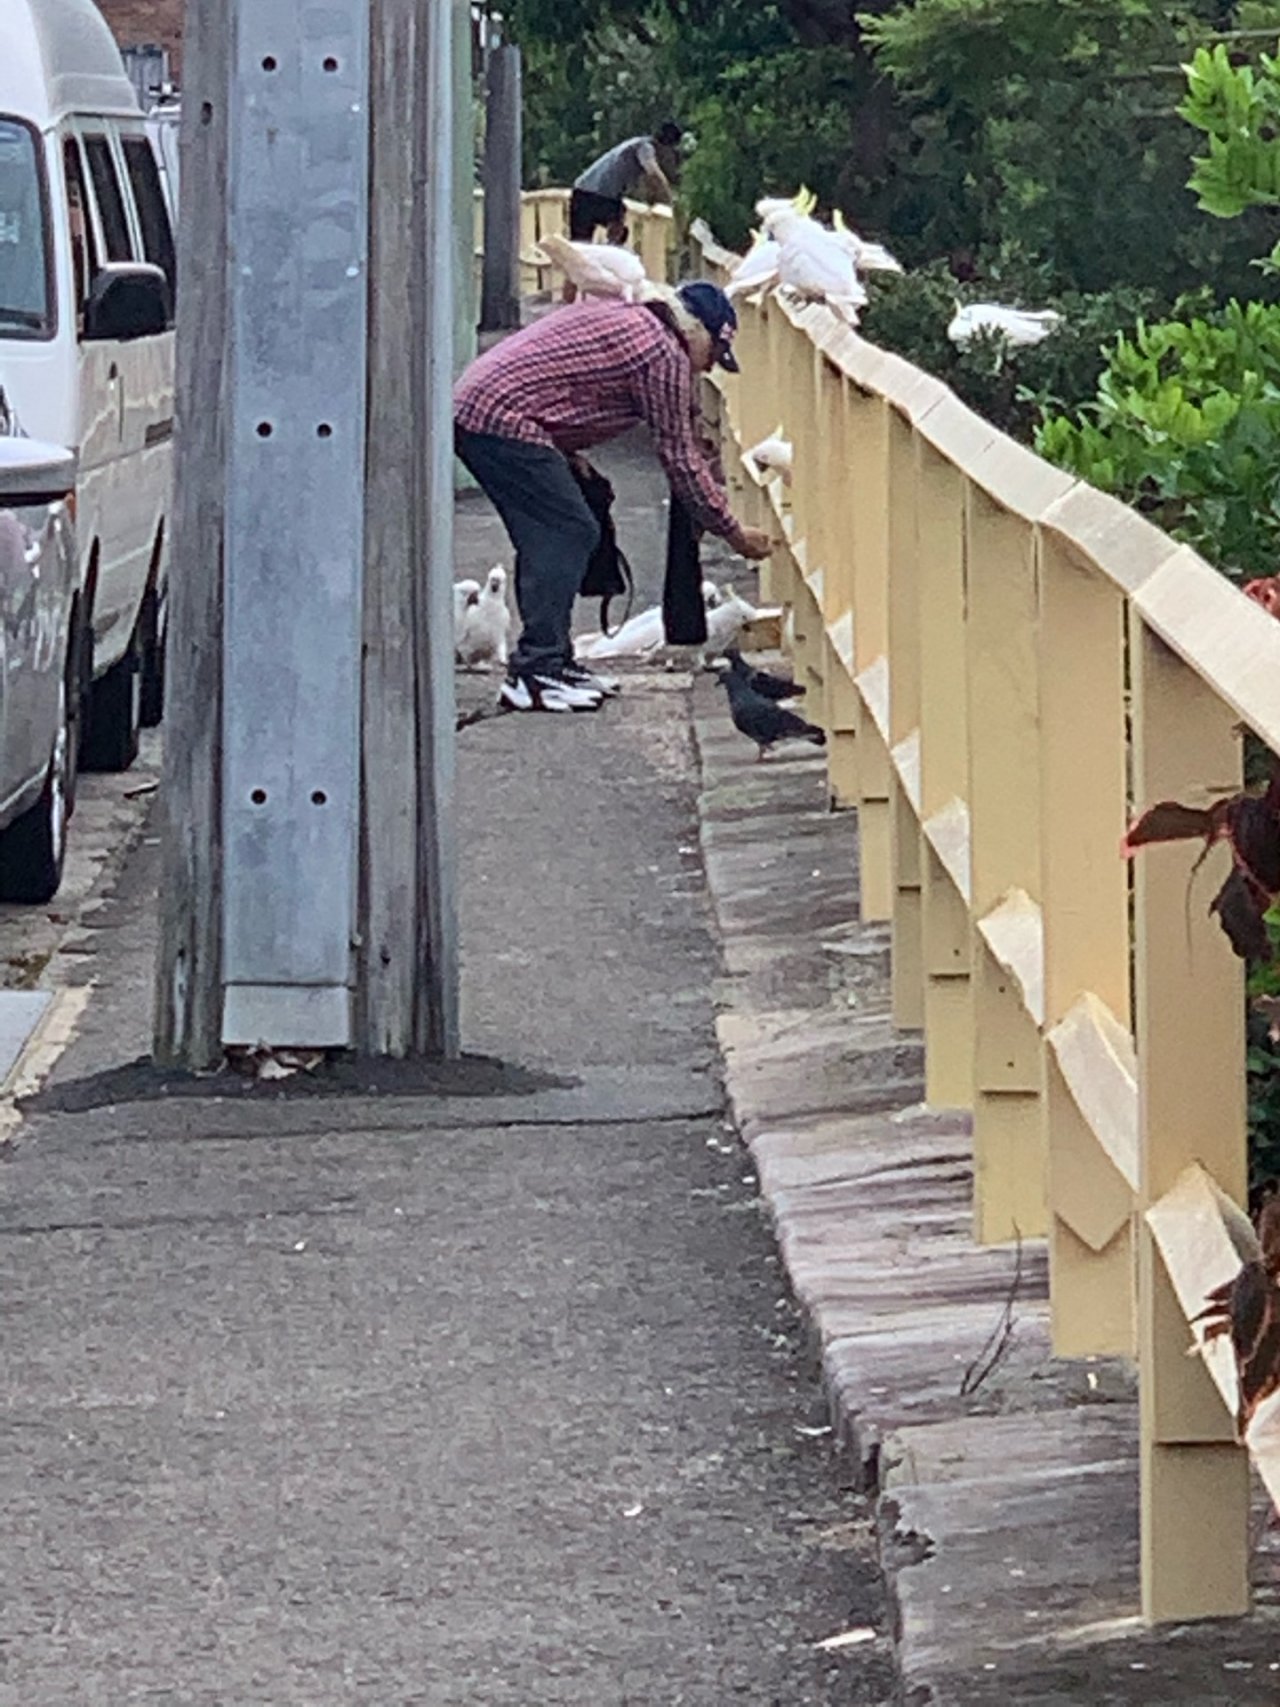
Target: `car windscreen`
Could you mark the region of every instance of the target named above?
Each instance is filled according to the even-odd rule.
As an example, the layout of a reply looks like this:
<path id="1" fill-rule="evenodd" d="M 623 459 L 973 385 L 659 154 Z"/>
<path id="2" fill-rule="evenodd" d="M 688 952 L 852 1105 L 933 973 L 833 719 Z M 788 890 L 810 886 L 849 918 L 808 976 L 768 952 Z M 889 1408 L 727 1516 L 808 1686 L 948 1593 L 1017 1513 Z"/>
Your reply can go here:
<path id="1" fill-rule="evenodd" d="M 55 319 L 51 281 L 48 212 L 38 134 L 24 122 L 0 115 L 0 338 L 46 338 L 53 334 Z"/>

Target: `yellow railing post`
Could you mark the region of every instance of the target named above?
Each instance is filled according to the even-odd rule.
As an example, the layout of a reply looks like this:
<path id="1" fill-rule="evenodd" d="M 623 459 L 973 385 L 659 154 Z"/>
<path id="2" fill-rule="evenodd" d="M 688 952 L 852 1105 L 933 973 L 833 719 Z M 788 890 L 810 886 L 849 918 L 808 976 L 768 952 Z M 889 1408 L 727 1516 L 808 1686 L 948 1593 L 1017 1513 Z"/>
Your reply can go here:
<path id="1" fill-rule="evenodd" d="M 893 765 L 891 777 L 891 857 L 894 892 L 892 915 L 892 992 L 894 1019 L 900 1027 L 916 1029 L 925 1023 L 920 805 L 921 626 L 918 528 L 917 457 L 912 423 L 894 410 L 887 417 L 889 522 L 888 555 L 888 645 L 890 690 L 889 735 Z"/>
<path id="2" fill-rule="evenodd" d="M 968 722 L 964 574 L 964 479 L 946 455 L 918 434 L 916 441 L 917 542 L 919 583 L 921 739 L 921 818 L 925 833 L 922 855 L 922 944 L 927 1102 L 936 1107 L 972 1106 L 974 1036 L 968 833 Z M 936 839 L 944 828 L 950 837 L 945 849 L 959 854 L 948 863 Z"/>
<path id="3" fill-rule="evenodd" d="M 1140 1099 L 1140 1211 L 1160 1200 L 1191 1161 L 1200 1163 L 1229 1195 L 1243 1202 L 1246 1182 L 1242 971 L 1218 925 L 1202 904 L 1187 904 L 1194 847 L 1147 848 L 1135 865 L 1135 970 Z M 1188 1325 L 1144 1220 L 1138 1220 L 1142 1601 L 1144 1616 L 1154 1622 L 1240 1614 L 1248 1608 L 1249 1461 L 1233 1440 L 1232 1423 L 1202 1361 L 1187 1357 Z M 1240 751 L 1230 708 L 1134 616 L 1131 646 L 1136 796 L 1142 806 L 1169 799 L 1200 803 L 1240 785 Z M 1221 855 L 1211 863 L 1217 879 L 1226 871 Z"/>
<path id="4" fill-rule="evenodd" d="M 1030 521 L 970 482 L 967 499 L 966 564 L 969 760 L 974 941 L 975 1063 L 974 1134 L 975 1236 L 984 1243 L 1041 1235 L 1047 1230 L 1045 1157 L 1040 1108 L 1044 1048 L 1037 1018 L 1029 1009 L 1028 990 L 1008 957 L 1000 957 L 981 924 L 1001 906 L 1037 898 L 1040 886 L 1040 837 L 1036 537 Z M 1020 920 L 1019 957 L 1040 952 L 1029 940 L 1040 921 L 1024 908 Z"/>
<path id="5" fill-rule="evenodd" d="M 1040 686 L 1040 795 L 1045 987 L 1044 1024 L 1050 1039 L 1086 995 L 1102 1003 L 1121 1034 L 1131 1029 L 1127 870 L 1118 853 L 1126 819 L 1125 603 L 1123 593 L 1052 531 L 1041 535 Z M 1054 1348 L 1060 1355 L 1131 1354 L 1135 1350 L 1133 1208 L 1133 1179 L 1101 1147 L 1052 1047 L 1047 1051 L 1044 1108 L 1049 1163 L 1051 1307 Z"/>
<path id="6" fill-rule="evenodd" d="M 888 639 L 889 501 L 888 406 L 878 392 L 854 380 L 846 388 L 845 441 L 853 489 L 851 527 L 853 562 L 853 639 L 856 681 L 862 700 L 858 736 L 857 789 L 861 913 L 867 921 L 888 921 L 892 916 L 894 901 L 891 835 L 891 765 L 888 740 Z"/>

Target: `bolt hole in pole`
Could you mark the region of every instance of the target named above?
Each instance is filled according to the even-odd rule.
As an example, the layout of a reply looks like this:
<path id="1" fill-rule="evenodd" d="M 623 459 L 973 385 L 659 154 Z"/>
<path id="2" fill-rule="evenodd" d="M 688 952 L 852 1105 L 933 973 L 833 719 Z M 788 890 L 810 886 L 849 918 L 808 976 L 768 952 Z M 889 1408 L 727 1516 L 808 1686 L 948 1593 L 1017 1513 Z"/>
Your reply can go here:
<path id="1" fill-rule="evenodd" d="M 326 73 L 336 73 L 339 68 L 339 62 L 337 58 L 333 56 L 327 56 L 323 62 L 323 68 Z"/>
<path id="2" fill-rule="evenodd" d="M 267 439 L 271 437 L 274 431 L 272 423 L 264 421 L 259 423 L 256 429 L 257 435 L 262 439 Z"/>
<path id="3" fill-rule="evenodd" d="M 263 58 L 262 63 L 262 69 L 268 73 L 272 73 L 276 71 L 278 62 L 274 56 L 268 55 Z"/>
<path id="4" fill-rule="evenodd" d="M 316 427 L 317 435 L 320 439 L 325 440 L 330 439 L 333 434 L 333 428 L 328 422 L 322 422 Z"/>
<path id="5" fill-rule="evenodd" d="M 321 790 L 315 790 L 311 795 L 311 800 L 312 804 L 318 807 L 324 807 L 328 802 L 328 797 L 325 791 Z"/>
<path id="6" fill-rule="evenodd" d="M 261 788 L 256 788 L 251 793 L 250 798 L 252 803 L 258 806 L 264 805 L 268 799 L 267 792 Z"/>

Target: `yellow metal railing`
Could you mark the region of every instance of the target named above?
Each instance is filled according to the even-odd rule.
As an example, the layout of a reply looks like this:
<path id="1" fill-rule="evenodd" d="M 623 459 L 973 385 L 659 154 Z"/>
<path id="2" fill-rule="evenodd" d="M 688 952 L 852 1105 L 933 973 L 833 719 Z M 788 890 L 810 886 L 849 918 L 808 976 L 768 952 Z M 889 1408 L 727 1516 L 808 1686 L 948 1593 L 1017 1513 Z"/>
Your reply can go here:
<path id="1" fill-rule="evenodd" d="M 1251 1236 L 1247 1221 L 1243 971 L 1202 899 L 1187 900 L 1195 848 L 1154 847 L 1129 868 L 1119 849 L 1132 810 L 1169 798 L 1200 803 L 1241 786 L 1241 723 L 1280 753 L 1280 625 L 1208 565 L 1126 507 L 1037 458 L 969 410 L 939 381 L 864 341 L 823 306 L 793 307 L 772 299 L 741 305 L 741 377 L 718 374 L 707 386 L 744 517 L 776 534 L 764 595 L 785 605 L 790 646 L 828 731 L 832 797 L 858 811 L 864 916 L 892 921 L 894 1011 L 901 1026 L 923 1029 L 930 1102 L 973 1109 L 975 1239 L 1049 1238 L 1054 1347 L 1061 1355 L 1128 1354 L 1139 1364 L 1142 1496 L 1141 1607 L 1152 1622 L 1240 1614 L 1249 1604 L 1249 1462 L 1233 1436 L 1236 1370 L 1225 1338 L 1189 1359 L 1190 1325 L 1210 1289 L 1235 1275 Z M 791 485 L 737 457 L 781 423 L 795 450 Z M 723 283 L 736 259 L 695 226 L 703 274 Z M 1271 1496 L 1280 1496 L 1280 1446 L 1250 1443 Z"/>
<path id="2" fill-rule="evenodd" d="M 569 191 L 565 189 L 547 189 L 524 192 L 521 199 L 520 283 L 521 295 L 557 294 L 563 281 L 559 271 L 541 259 L 538 246 L 542 237 L 550 235 L 568 236 Z M 627 201 L 629 244 L 642 258 L 648 278 L 664 283 L 669 276 L 676 231 L 671 208 Z M 484 252 L 484 191 L 477 189 L 474 196 L 475 220 L 475 252 L 479 268 Z"/>

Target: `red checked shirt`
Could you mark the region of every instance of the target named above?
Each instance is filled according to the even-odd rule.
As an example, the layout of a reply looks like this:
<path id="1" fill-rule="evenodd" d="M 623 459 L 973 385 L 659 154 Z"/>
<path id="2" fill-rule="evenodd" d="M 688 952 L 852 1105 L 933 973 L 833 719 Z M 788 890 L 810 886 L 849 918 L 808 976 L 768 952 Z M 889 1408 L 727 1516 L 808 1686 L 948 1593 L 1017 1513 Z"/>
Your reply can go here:
<path id="1" fill-rule="evenodd" d="M 463 373 L 454 391 L 455 421 L 462 430 L 575 452 L 600 444 L 642 423 L 647 425 L 674 493 L 686 504 L 698 525 L 741 549 L 743 531 L 701 446 L 690 359 L 677 338 L 645 307 L 617 302 L 583 301 L 556 310 L 492 348 Z"/>

